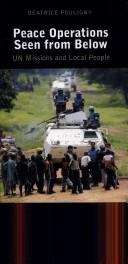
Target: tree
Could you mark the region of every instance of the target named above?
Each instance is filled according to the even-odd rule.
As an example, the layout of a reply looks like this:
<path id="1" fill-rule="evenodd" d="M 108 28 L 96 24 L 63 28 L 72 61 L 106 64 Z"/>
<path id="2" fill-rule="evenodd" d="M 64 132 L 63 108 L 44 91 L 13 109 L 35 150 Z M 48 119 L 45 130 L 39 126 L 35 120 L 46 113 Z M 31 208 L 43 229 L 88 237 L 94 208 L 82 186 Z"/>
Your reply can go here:
<path id="1" fill-rule="evenodd" d="M 113 89 L 119 89 L 123 93 L 126 105 L 128 105 L 128 68 L 99 68 L 95 69 L 87 69 L 86 72 L 88 78 L 90 83 L 92 83 L 95 81 L 97 82 L 105 85 L 108 86 Z"/>
<path id="2" fill-rule="evenodd" d="M 9 111 L 13 106 L 14 105 L 13 103 L 13 99 L 17 98 L 16 97 L 16 93 L 12 83 L 12 82 L 11 78 L 12 80 L 11 70 L 2 70 L 4 69 L 0 70 L 0 109 L 5 109 Z"/>

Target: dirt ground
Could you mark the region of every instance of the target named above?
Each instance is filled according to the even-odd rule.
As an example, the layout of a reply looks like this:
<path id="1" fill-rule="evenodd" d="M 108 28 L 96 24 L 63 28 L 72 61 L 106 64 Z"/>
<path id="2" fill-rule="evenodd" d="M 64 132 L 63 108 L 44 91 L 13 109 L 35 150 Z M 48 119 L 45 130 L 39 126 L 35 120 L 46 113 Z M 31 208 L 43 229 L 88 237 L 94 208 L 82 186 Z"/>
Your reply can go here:
<path id="1" fill-rule="evenodd" d="M 17 188 L 17 195 L 13 197 L 4 197 L 3 194 L 0 197 L 0 202 L 3 203 L 49 203 L 47 202 L 54 203 L 58 203 L 58 202 L 62 203 L 66 203 L 79 202 L 83 203 L 90 202 L 88 203 L 101 202 L 124 202 L 128 201 L 128 180 L 120 180 L 120 188 L 116 190 L 105 191 L 101 185 L 98 187 L 93 188 L 89 191 L 85 191 L 81 194 L 72 194 L 70 190 L 65 193 L 60 193 L 61 187 L 62 186 L 56 185 L 54 189 L 55 189 L 56 193 L 51 195 L 43 194 L 38 194 L 35 190 L 32 195 L 20 197 L 19 195 L 19 191 Z"/>

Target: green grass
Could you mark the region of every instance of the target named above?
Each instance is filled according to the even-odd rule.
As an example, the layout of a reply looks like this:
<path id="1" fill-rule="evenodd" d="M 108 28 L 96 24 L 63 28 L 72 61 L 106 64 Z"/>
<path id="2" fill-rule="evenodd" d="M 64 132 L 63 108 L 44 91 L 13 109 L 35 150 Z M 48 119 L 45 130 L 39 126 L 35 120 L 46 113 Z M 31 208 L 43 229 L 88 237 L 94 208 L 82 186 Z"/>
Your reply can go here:
<path id="1" fill-rule="evenodd" d="M 85 91 L 85 102 L 87 107 L 90 105 L 94 105 L 96 109 L 96 111 L 100 113 L 101 116 L 102 126 L 108 129 L 108 139 L 111 143 L 117 155 L 117 163 L 119 170 L 119 175 L 128 176 L 128 109 L 125 104 L 123 96 L 120 92 L 107 90 L 106 87 L 96 84 L 88 85 L 88 83 L 82 80 L 82 82 L 80 79 L 80 86 L 83 91 Z"/>
<path id="2" fill-rule="evenodd" d="M 0 182 L 0 194 L 4 193 L 3 192 L 3 184 L 1 180 Z"/>
<path id="3" fill-rule="evenodd" d="M 21 146 L 24 150 L 32 149 L 33 148 L 42 147 L 43 143 L 43 135 L 44 127 L 36 124 L 51 117 L 54 115 L 54 111 L 50 96 L 49 78 L 45 77 L 39 76 L 40 80 L 40 85 L 34 86 L 34 92 L 22 92 L 18 94 L 14 109 L 9 113 L 0 110 L 0 126 L 2 126 L 7 134 L 12 134 L 16 139 L 17 146 Z M 93 105 L 95 106 L 96 110 L 100 113 L 102 122 L 102 126 L 108 128 L 108 138 L 112 144 L 116 152 L 117 156 L 117 161 L 120 175 L 128 176 L 128 108 L 126 108 L 122 94 L 118 92 L 111 92 L 106 89 L 106 87 L 96 84 L 89 85 L 85 80 L 79 80 L 79 86 L 85 93 L 85 98 L 86 106 Z M 32 126 L 36 128 L 33 133 L 27 134 L 26 133 L 31 130 Z M 20 80 L 26 80 L 24 75 L 20 75 Z M 30 80 L 33 76 L 29 76 Z"/>
<path id="4" fill-rule="evenodd" d="M 36 86 L 34 86 L 34 92 L 21 92 L 18 94 L 14 109 L 9 113 L 2 111 L 0 111 L 0 126 L 2 126 L 7 134 L 11 134 L 12 135 L 16 138 L 17 145 L 22 147 L 25 149 L 40 147 L 42 147 L 42 130 L 41 126 L 37 127 L 36 124 L 44 120 L 53 116 L 53 107 L 51 103 L 50 94 L 50 89 L 48 81 L 46 78 L 41 78 L 40 85 Z M 32 126 L 37 128 L 34 132 L 35 133 L 27 134 L 26 136 L 26 132 L 30 130 Z"/>

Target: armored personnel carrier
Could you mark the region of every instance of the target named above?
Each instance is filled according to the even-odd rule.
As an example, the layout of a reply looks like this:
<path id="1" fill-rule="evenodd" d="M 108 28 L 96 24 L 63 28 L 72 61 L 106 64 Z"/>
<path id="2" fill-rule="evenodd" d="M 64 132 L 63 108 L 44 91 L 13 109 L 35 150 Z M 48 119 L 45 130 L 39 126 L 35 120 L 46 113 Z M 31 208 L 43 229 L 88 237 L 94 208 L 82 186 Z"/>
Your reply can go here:
<path id="1" fill-rule="evenodd" d="M 7 144 L 11 145 L 15 145 L 15 138 L 14 138 L 11 136 L 7 136 L 1 139 L 1 143 L 4 145 Z"/>
<path id="2" fill-rule="evenodd" d="M 59 89 L 63 89 L 64 92 L 67 97 L 70 98 L 70 94 L 72 91 L 76 91 L 77 89 L 77 85 L 76 76 L 69 71 L 65 71 L 64 74 L 62 74 L 58 76 L 57 76 L 55 81 L 53 81 L 52 86 L 52 91 L 53 97 L 54 97 L 58 90 Z"/>
<path id="3" fill-rule="evenodd" d="M 75 149 L 75 150 L 79 157 L 81 157 L 84 153 L 84 152 L 89 150 L 90 146 L 90 142 L 95 142 L 97 148 L 101 147 L 100 146 L 105 144 L 104 136 L 102 131 L 99 128 L 93 129 L 86 126 L 88 118 L 86 113 L 84 111 L 80 111 L 80 112 L 71 113 L 67 114 L 62 114 L 59 116 L 59 120 L 56 121 L 58 122 L 49 123 L 47 127 L 47 129 L 45 133 L 44 148 L 44 154 L 46 157 L 49 153 L 52 154 L 54 163 L 59 165 L 58 166 L 59 168 L 60 164 L 60 163 L 63 157 L 66 152 L 69 145 L 72 145 Z"/>
<path id="4" fill-rule="evenodd" d="M 53 97 L 56 95 L 59 89 L 62 89 L 65 94 L 68 98 L 70 98 L 71 88 L 70 84 L 68 83 L 70 82 L 65 81 L 65 78 L 63 81 L 58 79 L 54 81 L 53 81 L 52 85 L 52 89 L 51 89 Z"/>
<path id="5" fill-rule="evenodd" d="M 61 81 L 63 77 L 64 78 L 68 81 L 66 82 L 69 82 L 70 85 L 73 92 L 74 90 L 74 93 L 77 89 L 77 79 L 75 74 L 71 71 L 65 71 L 64 74 L 63 73 L 60 77 Z"/>
<path id="6" fill-rule="evenodd" d="M 84 152 L 89 150 L 90 146 L 90 142 L 95 142 L 97 148 L 98 148 L 102 145 L 104 145 L 104 140 L 102 132 L 99 130 L 87 129 L 83 129 L 79 127 L 60 127 L 58 128 L 53 125 L 54 126 L 49 127 L 46 134 L 46 138 L 44 144 L 44 150 L 45 156 L 50 153 L 53 157 L 54 162 L 56 163 L 60 163 L 62 158 L 66 152 L 69 145 L 71 145 L 75 148 L 78 155 L 80 158 L 84 153 Z"/>

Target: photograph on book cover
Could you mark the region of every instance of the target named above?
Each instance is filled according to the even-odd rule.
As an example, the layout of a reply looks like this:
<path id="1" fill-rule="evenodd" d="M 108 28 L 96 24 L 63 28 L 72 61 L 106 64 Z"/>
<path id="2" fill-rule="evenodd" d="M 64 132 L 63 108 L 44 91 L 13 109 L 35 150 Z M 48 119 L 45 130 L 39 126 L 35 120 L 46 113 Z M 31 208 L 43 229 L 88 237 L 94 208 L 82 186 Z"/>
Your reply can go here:
<path id="1" fill-rule="evenodd" d="M 43 68 L 37 69 L 0 69 L 0 88 L 2 92 L 0 95 L 0 160 L 1 164 L 0 185 L 0 202 L 88 202 L 125 202 L 128 198 L 128 122 L 127 118 L 128 114 L 128 92 L 127 88 L 128 68 Z"/>
<path id="2" fill-rule="evenodd" d="M 128 198 L 128 78 L 127 62 L 128 58 L 126 35 L 127 31 L 126 16 L 126 7 L 124 16 L 122 1 L 115 14 L 114 22 L 112 18 L 113 7 L 111 2 L 95 4 L 91 2 L 84 8 L 50 8 L 46 7 L 38 8 L 19 8 L 6 10 L 8 19 L 8 24 L 5 16 L 0 30 L 1 34 L 0 51 L 1 64 L 0 69 L 0 203 L 19 203 L 78 202 L 83 203 L 92 202 L 127 202 Z"/>

